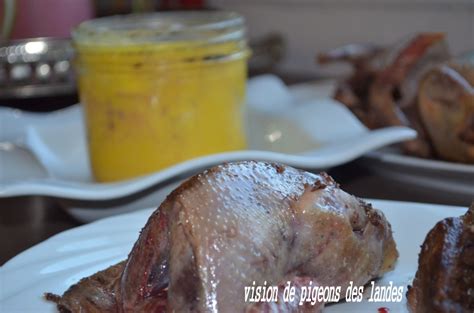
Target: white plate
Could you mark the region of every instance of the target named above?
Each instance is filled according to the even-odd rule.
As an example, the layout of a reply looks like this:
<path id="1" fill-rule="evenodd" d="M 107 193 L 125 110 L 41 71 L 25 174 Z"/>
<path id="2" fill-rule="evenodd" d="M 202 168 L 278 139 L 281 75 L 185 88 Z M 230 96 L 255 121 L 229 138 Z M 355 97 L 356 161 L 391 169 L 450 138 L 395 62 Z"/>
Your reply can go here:
<path id="1" fill-rule="evenodd" d="M 400 150 L 392 147 L 382 149 L 368 153 L 363 160 L 366 165 L 380 174 L 390 178 L 410 185 L 422 192 L 442 192 L 444 197 L 453 199 L 462 203 L 469 203 L 474 201 L 474 165 L 449 162 L 445 161 L 419 158 L 402 154 Z"/>
<path id="2" fill-rule="evenodd" d="M 126 258 L 141 229 L 153 210 L 144 210 L 137 212 L 105 219 L 61 233 L 29 249 L 10 260 L 0 270 L 0 312 L 55 312 L 53 305 L 42 298 L 43 292 L 52 292 L 60 295 L 72 284 L 87 276 L 118 262 Z M 458 207 L 375 200 L 368 200 L 384 212 L 392 226 L 400 257 L 394 271 L 386 274 L 376 285 L 386 285 L 390 280 L 397 286 L 405 286 L 404 291 L 416 272 L 419 248 L 429 230 L 440 220 L 449 216 L 458 216 L 465 213 L 466 209 Z M 370 303 L 366 301 L 356 304 L 342 303 L 332 305 L 326 308 L 325 313 L 348 312 L 377 312 L 378 307 L 389 307 L 391 313 L 406 312 L 405 299 L 400 303 Z"/>
<path id="3" fill-rule="evenodd" d="M 413 130 L 403 127 L 395 127 L 371 131 L 361 124 L 346 107 L 329 98 L 332 84 L 315 85 L 307 84 L 288 89 L 280 80 L 273 76 L 264 76 L 251 80 L 248 85 L 247 117 L 247 134 L 251 150 L 233 152 L 211 155 L 187 161 L 149 175 L 130 180 L 111 183 L 97 183 L 93 181 L 90 171 L 81 106 L 77 105 L 70 108 L 48 114 L 36 114 L 6 109 L 0 109 L 0 197 L 27 195 L 41 195 L 86 201 L 109 200 L 128 196 L 159 184 L 164 185 L 171 181 L 184 178 L 200 170 L 223 162 L 253 159 L 280 162 L 297 167 L 309 169 L 326 169 L 352 160 L 369 151 L 397 142 L 413 138 L 416 134 Z M 283 152 L 289 149 L 293 152 Z"/>

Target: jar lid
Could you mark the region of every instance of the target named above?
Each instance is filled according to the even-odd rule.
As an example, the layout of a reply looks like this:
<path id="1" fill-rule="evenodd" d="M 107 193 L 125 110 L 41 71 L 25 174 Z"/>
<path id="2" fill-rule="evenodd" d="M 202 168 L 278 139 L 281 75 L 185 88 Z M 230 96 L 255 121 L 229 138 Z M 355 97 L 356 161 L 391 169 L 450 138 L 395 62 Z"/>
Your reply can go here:
<path id="1" fill-rule="evenodd" d="M 72 37 L 76 43 L 88 45 L 128 45 L 148 43 L 194 41 L 205 41 L 209 43 L 215 43 L 243 39 L 245 35 L 244 18 L 237 13 L 225 11 L 176 11 L 174 12 L 163 12 L 139 14 L 119 15 L 89 20 L 82 23 L 72 32 Z"/>

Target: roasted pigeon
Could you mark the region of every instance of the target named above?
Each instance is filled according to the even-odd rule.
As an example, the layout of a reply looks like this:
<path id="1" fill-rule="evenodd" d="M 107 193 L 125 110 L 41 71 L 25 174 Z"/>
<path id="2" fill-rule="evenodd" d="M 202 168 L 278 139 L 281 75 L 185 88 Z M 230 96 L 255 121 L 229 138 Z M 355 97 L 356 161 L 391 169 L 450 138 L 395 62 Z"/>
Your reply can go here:
<path id="1" fill-rule="evenodd" d="M 320 286 L 341 286 L 344 291 L 351 280 L 356 285 L 362 285 L 392 269 L 398 256 L 390 225 L 382 213 L 363 201 L 346 193 L 326 174 L 317 175 L 281 165 L 250 161 L 220 165 L 191 178 L 173 191 L 148 220 L 126 261 L 82 280 L 59 297 L 48 293 L 47 298 L 57 303 L 59 310 L 66 312 L 320 312 L 322 304 L 311 306 L 282 302 L 262 304 L 244 302 L 244 288 L 253 284 L 283 285 L 288 281 L 297 286 L 311 281 Z"/>
<path id="2" fill-rule="evenodd" d="M 474 64 L 458 62 L 449 62 L 451 63 L 441 64 L 431 69 L 423 78 L 420 84 L 418 99 L 418 105 L 421 119 L 431 140 L 437 156 L 450 161 L 469 163 L 474 163 Z"/>
<path id="3" fill-rule="evenodd" d="M 407 294 L 409 308 L 412 313 L 474 313 L 474 202 L 467 213 L 463 216 L 445 219 L 437 223 L 427 236 L 421 248 L 421 252 L 419 256 L 419 266 L 413 284 Z"/>
<path id="4" fill-rule="evenodd" d="M 354 44 L 321 53 L 318 57 L 318 62 L 323 65 L 332 62 L 349 62 L 353 67 L 354 71 L 348 79 L 340 83 L 335 93 L 334 98 L 344 104 L 369 128 L 377 128 L 402 125 L 414 128 L 418 133 L 418 139 L 403 142 L 402 147 L 406 153 L 422 157 L 433 157 L 433 150 L 424 125 L 420 118 L 417 103 L 417 95 L 420 79 L 431 66 L 448 60 L 450 57 L 445 40 L 445 35 L 441 33 L 420 33 L 398 43 L 392 47 L 384 48 L 378 46 L 365 44 Z"/>

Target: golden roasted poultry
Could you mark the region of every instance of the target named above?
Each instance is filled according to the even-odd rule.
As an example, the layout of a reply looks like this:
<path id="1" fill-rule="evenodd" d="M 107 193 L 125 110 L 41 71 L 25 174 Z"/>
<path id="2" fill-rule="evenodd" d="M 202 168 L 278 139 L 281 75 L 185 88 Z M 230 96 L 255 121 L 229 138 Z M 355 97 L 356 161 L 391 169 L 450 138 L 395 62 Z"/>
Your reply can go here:
<path id="1" fill-rule="evenodd" d="M 420 121 L 417 106 L 417 99 L 418 81 L 428 66 L 447 60 L 449 57 L 442 33 L 421 33 L 388 49 L 371 45 L 349 45 L 320 54 L 318 61 L 322 64 L 342 61 L 352 63 L 354 71 L 351 77 L 339 85 L 334 98 L 344 104 L 369 128 L 375 128 L 404 125 L 414 128 L 418 133 L 418 138 L 403 143 L 404 150 L 408 153 L 423 157 L 430 157 L 433 152 L 424 128 Z"/>
<path id="2" fill-rule="evenodd" d="M 321 64 L 343 61 L 353 65 L 354 71 L 348 79 L 340 83 L 333 97 L 344 104 L 369 128 L 376 128 L 399 125 L 412 126 L 418 133 L 418 138 L 401 144 L 406 153 L 422 157 L 437 157 L 445 160 L 468 163 L 474 163 L 474 65 L 466 61 L 449 61 L 450 57 L 443 33 L 421 33 L 390 48 L 383 48 L 372 45 L 349 45 L 320 54 L 318 60 Z"/>
<path id="3" fill-rule="evenodd" d="M 437 155 L 447 160 L 468 163 L 474 163 L 474 65 L 458 63 L 447 63 L 434 67 L 425 75 L 420 84 L 418 99 L 418 105 L 421 119 L 425 127 Z"/>
<path id="4" fill-rule="evenodd" d="M 322 286 L 341 286 L 344 291 L 351 280 L 356 285 L 362 285 L 392 269 L 398 256 L 390 225 L 381 212 L 359 199 L 346 193 L 326 174 L 317 175 L 281 165 L 250 161 L 220 165 L 195 176 L 172 192 L 148 220 L 126 261 L 82 280 L 60 296 L 48 294 L 47 298 L 57 303 L 60 311 L 69 312 L 319 312 L 324 304 L 300 306 L 294 303 L 245 303 L 244 288 L 253 284 L 278 285 L 290 281 L 297 286 L 309 281 Z"/>

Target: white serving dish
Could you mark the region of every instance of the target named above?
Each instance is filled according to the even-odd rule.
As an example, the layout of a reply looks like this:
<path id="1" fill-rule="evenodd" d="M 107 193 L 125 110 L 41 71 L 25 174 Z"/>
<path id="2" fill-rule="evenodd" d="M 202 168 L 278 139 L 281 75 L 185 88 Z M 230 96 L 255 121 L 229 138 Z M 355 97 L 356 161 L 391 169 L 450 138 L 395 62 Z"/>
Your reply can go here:
<path id="1" fill-rule="evenodd" d="M 149 209 L 104 219 L 63 232 L 27 250 L 13 258 L 0 268 L 0 308 L 2 312 L 56 312 L 53 304 L 45 301 L 42 297 L 45 291 L 61 294 L 70 286 L 83 278 L 118 262 L 126 258 L 138 236 L 140 230 L 145 224 L 153 210 Z M 394 236 L 400 256 L 395 268 L 375 283 L 379 285 L 387 285 L 391 280 L 395 286 L 404 286 L 404 295 L 416 271 L 419 249 L 428 231 L 440 220 L 450 216 L 459 216 L 466 212 L 466 208 L 448 206 L 377 200 L 368 200 L 377 208 L 382 210 L 391 224 Z M 407 312 L 405 297 L 401 303 L 370 303 L 366 301 L 359 303 L 341 303 L 328 306 L 324 311 L 325 313 L 354 312 L 377 312 L 378 307 L 388 307 L 390 313 Z"/>
<path id="2" fill-rule="evenodd" d="M 370 152 L 363 157 L 363 163 L 380 175 L 404 184 L 409 185 L 421 193 L 442 193 L 444 198 L 454 200 L 460 203 L 470 203 L 474 201 L 474 165 L 450 162 L 439 160 L 426 159 L 405 155 L 398 149 L 394 147 L 389 147 Z"/>
<path id="3" fill-rule="evenodd" d="M 0 197 L 31 195 L 41 195 L 61 198 L 72 214 L 81 220 L 88 221 L 106 216 L 152 206 L 160 203 L 168 191 L 185 178 L 208 167 L 224 162 L 244 160 L 262 160 L 285 163 L 291 166 L 317 171 L 327 169 L 350 161 L 378 148 L 415 137 L 415 131 L 405 127 L 393 127 L 370 131 L 343 105 L 331 99 L 333 83 L 298 85 L 288 88 L 276 77 L 267 75 L 250 80 L 248 87 L 247 112 L 247 136 L 250 148 L 244 151 L 238 151 L 205 156 L 184 162 L 149 175 L 129 180 L 110 183 L 98 183 L 93 180 L 88 160 L 87 146 L 81 106 L 76 105 L 66 109 L 47 114 L 28 113 L 10 109 L 0 109 Z"/>

